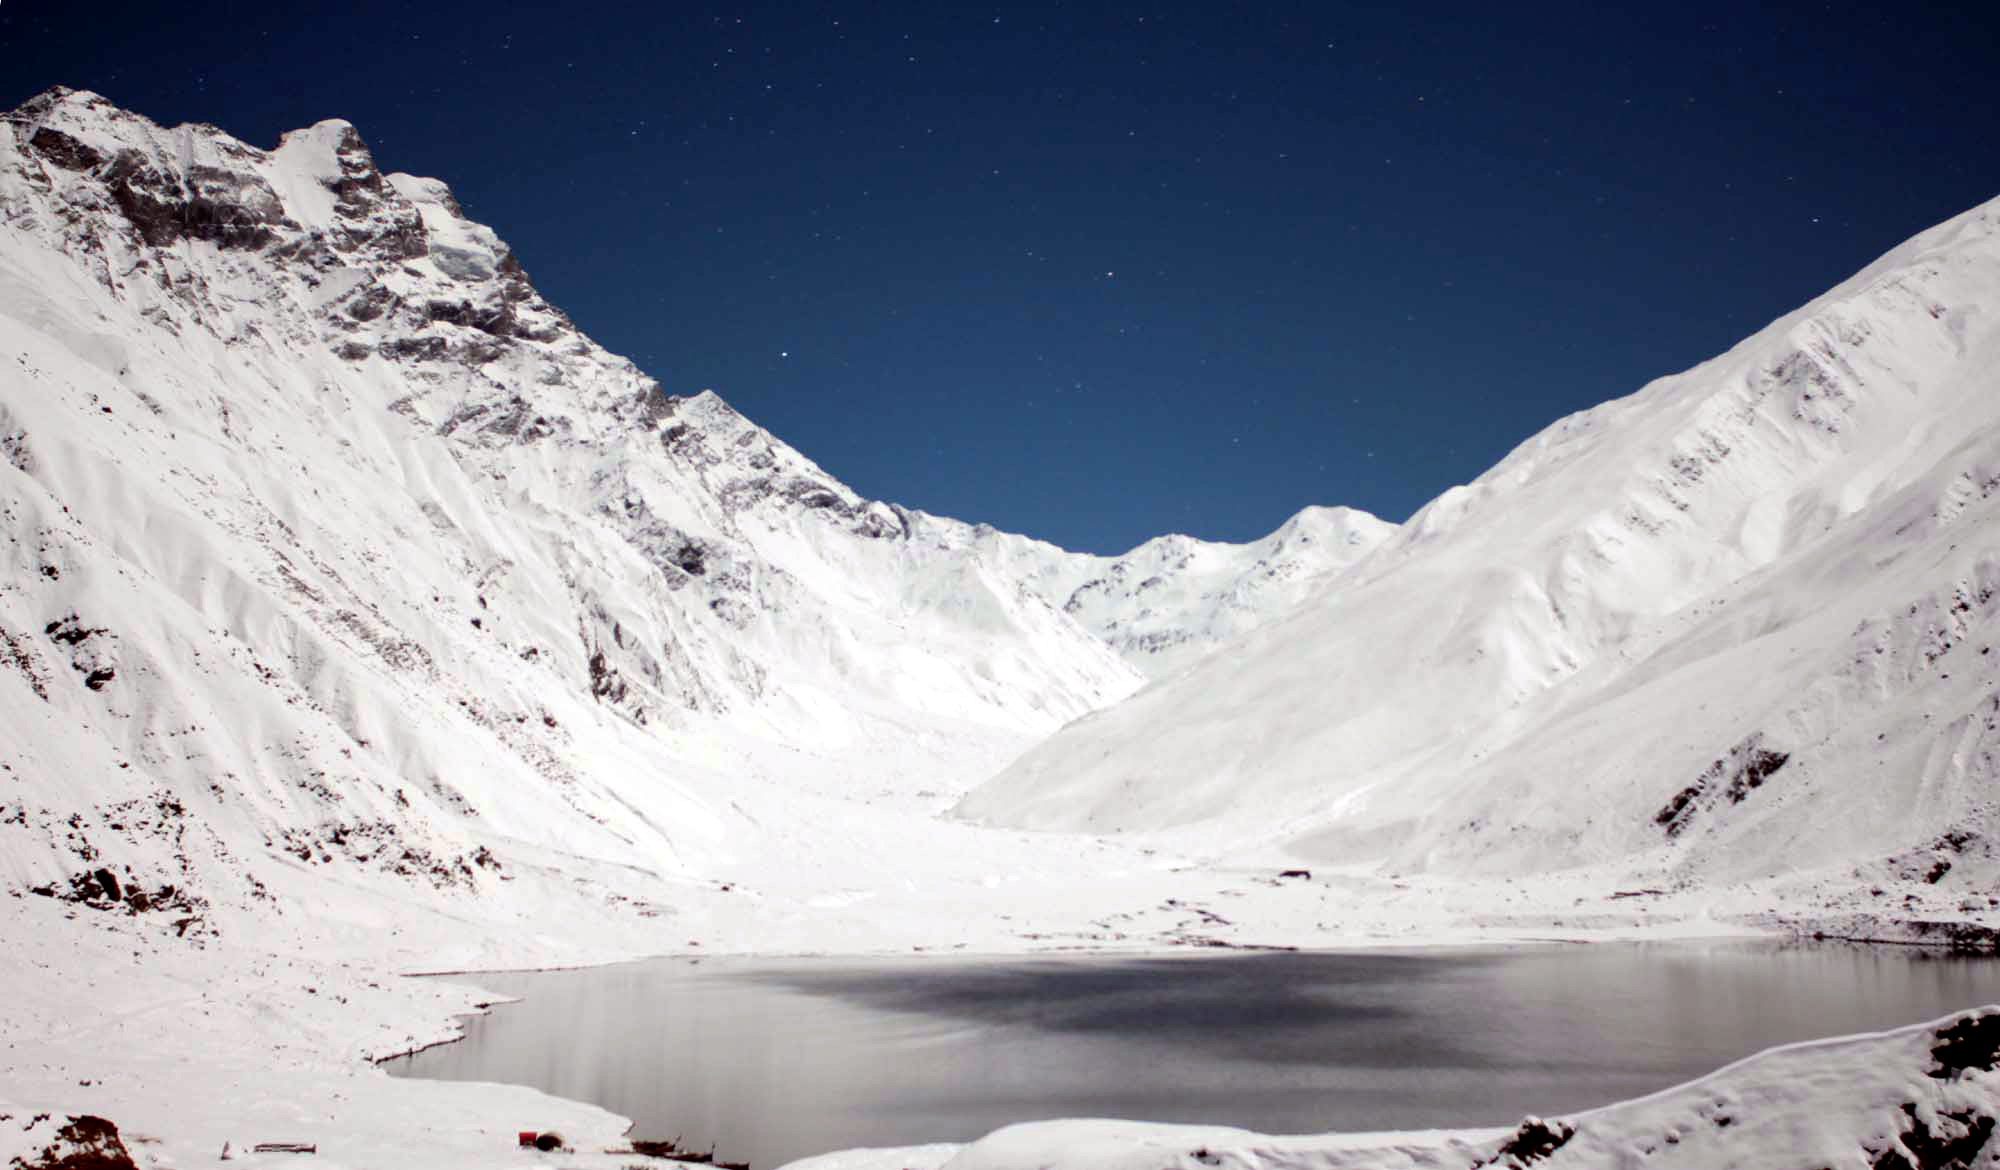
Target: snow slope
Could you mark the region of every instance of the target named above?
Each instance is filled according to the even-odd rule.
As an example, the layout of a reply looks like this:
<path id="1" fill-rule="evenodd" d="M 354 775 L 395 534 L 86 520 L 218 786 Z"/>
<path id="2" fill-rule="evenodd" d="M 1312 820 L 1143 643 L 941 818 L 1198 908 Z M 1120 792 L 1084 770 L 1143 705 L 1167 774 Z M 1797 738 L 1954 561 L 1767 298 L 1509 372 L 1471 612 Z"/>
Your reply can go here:
<path id="1" fill-rule="evenodd" d="M 1297 580 L 1343 561 L 1386 527 L 1348 511 L 1301 514 L 1268 540 L 1243 547 L 1176 540 L 1111 561 L 861 498 L 708 392 L 681 399 L 593 343 L 541 297 L 495 233 L 467 219 L 441 182 L 379 172 L 352 126 L 326 121 L 261 152 L 205 125 L 163 129 L 90 93 L 56 90 L 10 114 L 0 138 L 0 530 L 7 537 L 0 586 L 0 885 L 89 895 L 99 869 L 148 891 L 171 886 L 193 921 L 204 901 L 262 906 L 276 869 L 303 864 L 450 898 L 502 896 L 518 862 L 571 856 L 685 878 L 822 817 L 796 797 L 942 799 L 1061 723 L 1129 693 L 1142 679 L 1094 630 L 1143 662 L 1158 645 L 1189 655 L 1293 602 Z M 1147 578 L 1122 604 L 1104 597 L 1140 569 Z"/>
<path id="2" fill-rule="evenodd" d="M 1446 492 L 1353 566 L 1327 577 L 1313 601 L 1188 671 L 1069 726 L 968 796 L 959 811 L 980 822 L 1051 829 L 1161 831 L 1183 843 L 1281 839 L 1299 856 L 1453 874 L 1517 875 L 1594 865 L 1664 882 L 1819 875 L 1857 884 L 1917 872 L 1984 903 L 2000 731 L 2000 673 L 1992 653 L 2000 591 L 2000 200 L 1918 235 L 1830 292 L 1709 362 L 1548 427 L 1472 484 Z"/>

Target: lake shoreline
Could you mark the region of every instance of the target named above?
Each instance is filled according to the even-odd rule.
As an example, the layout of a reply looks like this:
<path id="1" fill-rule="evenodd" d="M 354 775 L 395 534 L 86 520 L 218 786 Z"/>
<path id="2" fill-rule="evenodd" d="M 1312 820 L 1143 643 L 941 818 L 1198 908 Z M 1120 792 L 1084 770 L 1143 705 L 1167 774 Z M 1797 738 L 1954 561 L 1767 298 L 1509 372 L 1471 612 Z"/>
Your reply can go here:
<path id="1" fill-rule="evenodd" d="M 1074 973 L 1097 985 L 1130 971 L 1134 987 L 1173 975 L 1197 974 L 1196 983 L 1232 978 L 1227 995 L 1208 987 L 1205 1013 L 1225 1012 L 1256 990 L 1241 982 L 1249 974 L 1351 964 L 1396 971 L 1395 980 L 1410 978 L 1405 972 L 1447 968 L 1470 970 L 1495 964 L 1535 966 L 1580 961 L 1586 967 L 1630 962 L 1635 970 L 1602 982 L 1635 988 L 1598 1014 L 1604 1018 L 1630 1016 L 1631 1005 L 1648 1004 L 1656 1015 L 1661 1005 L 1689 995 L 1724 1002 L 1741 995 L 1745 968 L 1777 969 L 1779 964 L 1846 964 L 1866 974 L 1830 998 L 1860 1003 L 1870 987 L 1904 969 L 1926 979 L 1948 970 L 1985 970 L 1986 981 L 1958 996 L 1933 995 L 1899 1013 L 1847 1015 L 1787 1031 L 1758 1032 L 1754 1013 L 1720 1029 L 1729 1045 L 1688 1052 L 1642 1081 L 1634 1070 L 1622 1067 L 1575 1078 L 1568 1089 L 1553 1081 L 1543 1088 L 1521 1070 L 1502 1078 L 1524 1086 L 1514 1098 L 1456 1101 L 1432 1086 L 1432 1098 L 1419 1101 L 1420 1089 L 1376 1090 L 1397 1101 L 1369 1107 L 1368 1118 L 1391 1118 L 1394 1131 L 1487 1128 L 1563 1101 L 1599 1109 L 1688 1081 L 1766 1048 L 1902 1024 L 2000 998 L 2000 962 L 1950 954 L 1940 949 L 1804 938 L 1770 933 L 1731 932 L 1694 939 L 1573 941 L 1545 939 L 1321 949 L 1296 952 L 1215 952 L 1176 948 L 906 954 L 672 955 L 579 968 L 519 971 L 487 981 L 507 993 L 509 1013 L 482 1013 L 477 1026 L 464 1029 L 464 1038 L 476 1044 L 502 1043 L 510 1051 L 524 1043 L 524 1011 L 540 1012 L 559 1021 L 566 1066 L 609 1040 L 596 1038 L 587 1019 L 595 1011 L 615 1016 L 614 1033 L 648 1037 L 645 1043 L 668 1051 L 708 1053 L 696 1071 L 672 1061 L 634 1065 L 631 1053 L 607 1067 L 626 1068 L 625 1076 L 655 1087 L 661 1100 L 683 1099 L 692 1094 L 760 1100 L 813 1100 L 825 1092 L 810 1085 L 759 1081 L 733 1088 L 731 1061 L 723 1054 L 735 1047 L 761 1051 L 772 1045 L 819 1044 L 857 1052 L 830 1081 L 842 1086 L 885 1077 L 902 1084 L 893 1071 L 912 1059 L 891 1049 L 867 1055 L 865 1043 L 833 1038 L 827 1020 L 842 1020 L 856 1001 L 871 998 L 907 1031 L 909 1020 L 940 1012 L 939 1036 L 989 1029 L 969 1051 L 980 1062 L 971 1073 L 936 1067 L 921 1075 L 906 1070 L 912 1085 L 844 1105 L 836 1114 L 890 1110 L 905 1119 L 923 1113 L 925 1085 L 965 1083 L 968 1094 L 991 1072 L 997 1036 L 1021 1050 L 1014 1058 L 1037 1069 L 1044 1084 L 1052 1078 L 1096 1098 L 1122 1078 L 1108 1070 L 1124 1066 L 1108 1055 L 1049 1056 L 1018 1040 L 1022 1030 L 1070 1029 L 1094 1036 L 1087 1005 L 1080 1019 L 1065 1019 L 1060 983 Z M 617 988 L 654 980 L 683 989 L 674 994 L 695 996 L 704 1015 L 726 1014 L 710 998 L 718 986 L 770 986 L 788 997 L 818 980 L 846 988 L 845 998 L 814 1002 L 814 1017 L 798 1017 L 794 1030 L 767 1023 L 777 1034 L 761 1039 L 702 1030 L 686 1035 L 666 1030 L 645 1011 L 617 999 Z M 733 1141 L 727 1120 L 704 1120 L 689 1111 L 659 1115 L 623 1096 L 579 1089 L 576 1082 L 542 1079 L 503 1067 L 467 1072 L 476 1062 L 434 1058 L 384 1062 L 385 1070 L 399 1079 L 463 1078 L 531 1085 L 558 1096 L 580 1098 L 632 1121 L 630 1132 L 690 1133 L 697 1148 L 712 1140 L 726 1157 L 745 1157 L 760 1168 L 770 1162 L 754 1134 Z M 1472 1035 L 1481 1012 L 1503 1018 L 1526 1017 L 1500 1045 L 1515 1052 L 1523 1039 L 1559 1026 L 1562 1016 L 1589 1015 L 1575 987 L 1560 1016 L 1541 1016 L 1533 993 L 1515 1003 L 1504 995 L 1454 988 L 1453 998 L 1470 997 L 1478 1010 L 1442 1009 L 1443 1031 Z M 1217 1064 L 1240 1070 L 1242 1049 L 1287 1044 L 1303 1025 L 1296 1021 L 1259 1040 L 1254 1010 L 1235 1023 L 1216 1022 L 1212 1030 L 1229 1038 L 1218 1046 L 1213 1035 L 1166 1028 L 1176 1038 L 1175 1059 L 1196 1067 Z M 1234 1117 L 1230 1124 L 1264 1133 L 1353 1131 L 1363 1116 L 1357 1103 L 1347 1115 L 1316 1104 L 1284 1125 L 1281 1113 L 1231 1112 L 1220 1104 L 1197 1116 L 1209 1121 Z M 1729 978 L 1718 995 L 1691 992 L 1670 982 L 1642 991 L 1645 967 L 1719 965 Z M 945 1131 L 908 1128 L 899 1131 L 909 1142 L 860 1134 L 791 1146 L 786 1161 L 837 1146 L 901 1144 L 939 1140 Z M 1047 1105 L 1021 1105 L 1017 1117 L 1064 1115 L 1152 1116 L 1163 1122 L 1196 1120 L 1186 1113 L 1164 1115 L 1130 1103 L 1108 1114 L 1103 1108 L 1067 1107 L 1059 1097 Z M 1583 1059 L 1582 1052 L 1656 1048 L 1671 1041 L 1687 1045 L 1687 1039 L 1663 1033 L 1643 1043 L 1598 1038 L 1548 1053 L 1559 1063 Z M 1237 1108 L 1279 1110 L 1299 1089 L 1280 1079 L 1268 1095 L 1241 1091 Z M 1396 981 L 1397 1013 L 1426 1016 L 1419 986 Z M 952 1132 L 959 1141 L 1006 1122 L 979 1106 L 971 1114 L 979 1119 Z M 558 990 L 569 976 L 580 976 L 599 991 L 568 993 Z M 1201 1089 L 1186 1084 L 1169 1092 L 1170 1101 L 1200 1100 Z M 746 1017 L 762 1021 L 793 1018 L 767 1008 L 742 1010 Z M 1799 997 L 1800 976 L 1785 977 L 1786 999 Z M 1105 1001 L 1114 1014 L 1138 1010 L 1112 996 Z M 995 1015 L 980 1005 L 989 1003 L 1022 1005 Z M 1410 1055 L 1403 1043 L 1377 1039 L 1384 1049 Z M 927 1041 L 917 1059 L 933 1059 L 935 1041 Z M 1524 1070 L 1539 1067 L 1540 1059 L 1522 1056 Z M 682 1075 L 693 1077 L 682 1090 L 669 1087 Z M 1134 1067 L 1147 1068 L 1157 1057 L 1130 1061 Z M 1009 979 L 1027 981 L 1019 990 L 1006 990 Z M 1931 959 L 1957 960 L 1948 968 L 1936 967 Z M 1361 1102 L 1361 1087 L 1348 1090 L 1351 1101 Z M 967 985 L 961 990 L 932 994 L 955 983 Z M 1146 1027 L 1157 1034 L 1163 1024 L 1155 1018 Z M 1682 1018 L 1676 1030 L 1687 1032 L 1694 1025 Z M 1129 1092 L 1133 1077 L 1125 1073 L 1122 1091 Z M 767 1116 L 760 1124 L 767 1134 L 774 1124 Z M 1372 1132 L 1386 1127 L 1376 1124 L 1359 1126 Z M 803 1059 L 794 1046 L 789 1061 Z M 1089 1071 L 1098 1060 L 1103 1075 Z"/>

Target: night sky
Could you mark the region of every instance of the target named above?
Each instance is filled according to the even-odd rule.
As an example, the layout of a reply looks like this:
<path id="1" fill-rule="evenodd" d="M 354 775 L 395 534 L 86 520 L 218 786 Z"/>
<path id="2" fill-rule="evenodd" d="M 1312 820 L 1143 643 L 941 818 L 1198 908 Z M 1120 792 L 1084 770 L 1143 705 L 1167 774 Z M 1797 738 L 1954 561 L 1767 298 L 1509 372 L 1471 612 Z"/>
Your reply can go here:
<path id="1" fill-rule="evenodd" d="M 386 168 L 437 176 L 513 246 L 545 296 L 679 394 L 711 388 L 865 494 L 1103 552 L 1167 531 L 1248 540 L 1308 503 L 1348 503 L 1397 520 L 1556 418 L 1712 356 L 1921 229 L 2000 193 L 2000 6 L 1533 6 L 761 4 L 131 4 L 6 0 L 0 7 L 0 105 L 58 83 L 92 89 L 162 122 L 209 121 L 258 146 L 327 116 L 353 120 Z"/>

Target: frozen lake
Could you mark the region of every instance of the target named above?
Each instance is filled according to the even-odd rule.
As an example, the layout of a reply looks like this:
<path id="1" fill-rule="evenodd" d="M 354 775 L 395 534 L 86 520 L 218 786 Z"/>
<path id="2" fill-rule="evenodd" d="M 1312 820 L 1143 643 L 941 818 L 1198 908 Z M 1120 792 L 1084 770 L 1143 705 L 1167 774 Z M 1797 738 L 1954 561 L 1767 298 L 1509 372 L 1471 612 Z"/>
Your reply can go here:
<path id="1" fill-rule="evenodd" d="M 843 1147 L 970 1139 L 1009 1122 L 1071 1115 L 1223 1123 L 1275 1133 L 1511 1124 L 1525 1114 L 1575 1111 L 1667 1087 L 1774 1044 L 1908 1024 L 2000 999 L 2000 961 L 1831 946 L 1639 944 L 1473 950 L 1071 959 L 661 960 L 578 971 L 478 975 L 479 985 L 525 999 L 468 1022 L 468 1038 L 386 1066 L 398 1075 L 523 1083 L 635 1118 L 635 1136 L 673 1137 L 764 1170 L 796 1157 Z"/>

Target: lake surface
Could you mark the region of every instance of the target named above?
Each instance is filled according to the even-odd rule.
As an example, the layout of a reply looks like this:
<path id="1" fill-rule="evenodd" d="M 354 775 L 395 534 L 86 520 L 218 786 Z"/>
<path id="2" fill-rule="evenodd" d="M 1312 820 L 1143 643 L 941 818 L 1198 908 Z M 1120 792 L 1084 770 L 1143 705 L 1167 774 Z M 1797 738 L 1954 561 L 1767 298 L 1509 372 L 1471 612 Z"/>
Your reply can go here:
<path id="1" fill-rule="evenodd" d="M 1514 1124 L 1526 1113 L 1568 1113 L 1668 1087 L 1775 1044 L 1909 1024 L 2000 999 L 2000 961 L 1859 948 L 1731 943 L 1094 959 L 661 960 L 577 971 L 479 974 L 479 985 L 525 999 L 468 1021 L 467 1038 L 387 1065 L 400 1076 L 523 1083 L 634 1117 L 636 1137 L 674 1137 L 765 1170 L 794 1158 L 844 1147 L 969 1140 L 1012 1121 L 1088 1116 L 1229 1124 L 1278 1133 Z"/>

